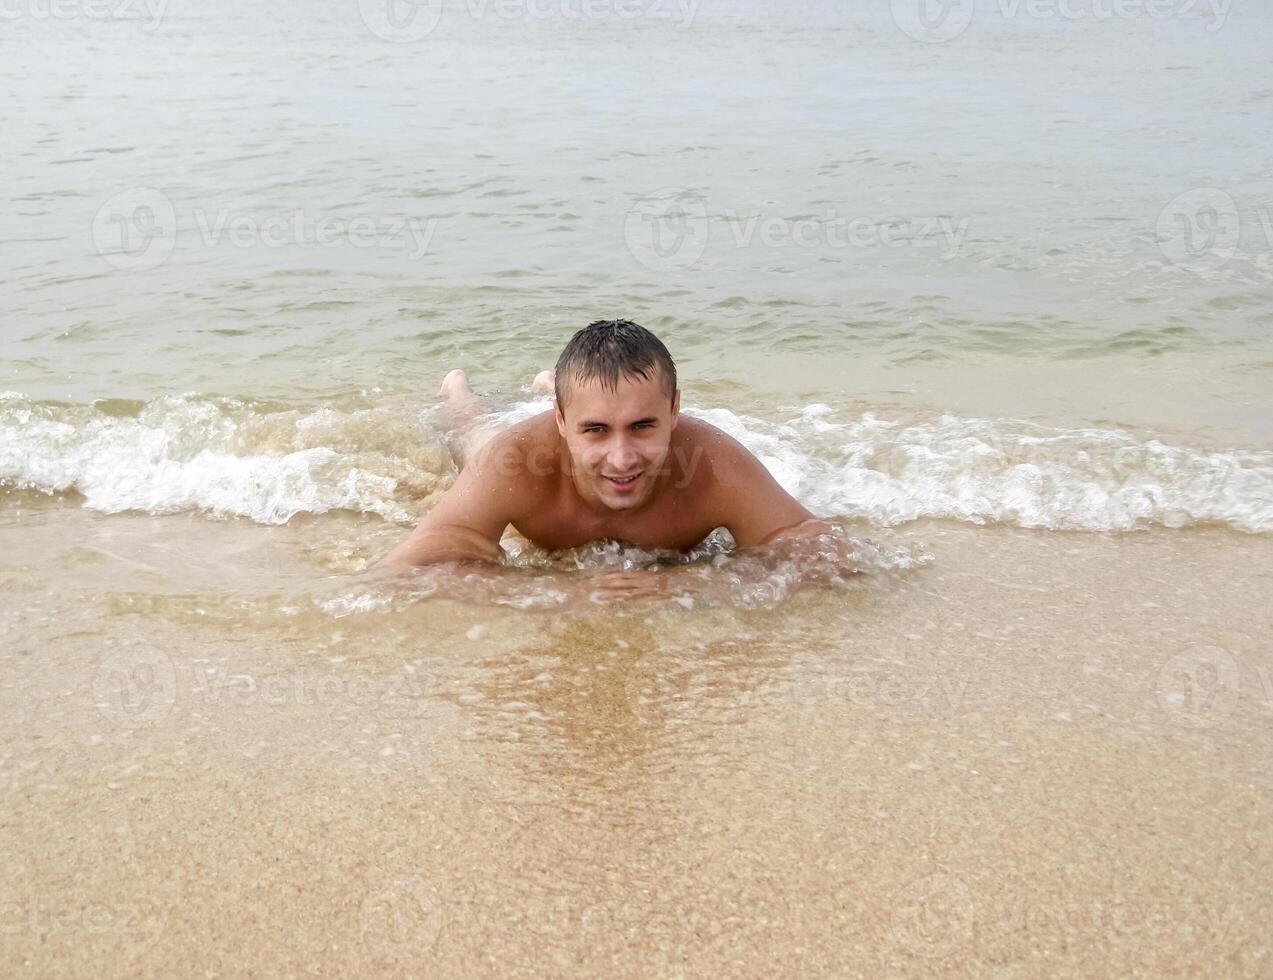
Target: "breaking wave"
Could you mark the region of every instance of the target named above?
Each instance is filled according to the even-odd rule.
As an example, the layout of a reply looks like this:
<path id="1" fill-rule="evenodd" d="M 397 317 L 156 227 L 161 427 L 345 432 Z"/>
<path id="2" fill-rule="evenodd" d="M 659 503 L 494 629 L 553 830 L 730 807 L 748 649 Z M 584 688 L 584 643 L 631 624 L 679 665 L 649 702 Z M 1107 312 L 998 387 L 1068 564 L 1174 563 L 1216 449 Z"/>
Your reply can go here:
<path id="1" fill-rule="evenodd" d="M 1216 523 L 1251 532 L 1273 531 L 1273 452 L 1236 449 L 1202 450 L 1137 437 L 1119 429 L 1047 427 L 1021 421 L 941 417 L 918 420 L 891 420 L 871 414 L 842 419 L 831 406 L 817 404 L 787 409 L 782 419 L 760 419 L 717 407 L 688 407 L 687 412 L 719 427 L 753 450 L 788 490 L 820 516 L 894 525 L 921 518 L 946 518 L 976 523 L 1000 522 L 1029 528 L 1106 531 Z M 299 516 L 347 509 L 407 524 L 422 514 L 456 474 L 447 431 L 432 406 L 400 401 L 342 407 L 288 408 L 229 398 L 169 396 L 142 403 L 60 404 L 34 401 L 13 393 L 0 396 L 0 484 L 50 493 L 79 493 L 88 507 L 105 512 L 167 513 L 192 510 L 279 525 Z M 491 424 L 509 424 L 549 407 L 546 399 L 533 399 L 491 415 Z"/>

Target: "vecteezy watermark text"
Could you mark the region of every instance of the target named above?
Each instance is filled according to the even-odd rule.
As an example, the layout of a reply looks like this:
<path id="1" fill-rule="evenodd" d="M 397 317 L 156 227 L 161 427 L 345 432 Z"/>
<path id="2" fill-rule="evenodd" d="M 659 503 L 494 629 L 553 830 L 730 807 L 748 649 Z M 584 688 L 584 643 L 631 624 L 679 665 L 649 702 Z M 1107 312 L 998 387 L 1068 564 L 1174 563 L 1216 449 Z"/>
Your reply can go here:
<path id="1" fill-rule="evenodd" d="M 154 937 L 162 929 L 166 916 L 162 907 L 146 901 L 132 902 L 88 902 L 76 901 L 60 904 L 48 896 L 32 895 L 24 899 L 0 902 L 0 935 L 24 934 L 46 940 L 55 937 L 74 937 L 82 941 L 100 935 Z"/>
<path id="2" fill-rule="evenodd" d="M 733 248 L 836 250 L 882 248 L 896 249 L 911 248 L 938 250 L 943 258 L 953 258 L 962 247 L 971 226 L 970 219 L 944 215 L 922 216 L 888 216 L 853 214 L 831 209 L 819 213 L 790 217 L 729 208 L 710 216 L 704 198 L 684 189 L 666 188 L 641 198 L 623 215 L 622 232 L 627 249 L 642 266 L 660 272 L 693 267 L 703 257 L 712 238 Z M 713 226 L 724 227 L 713 236 Z"/>
<path id="3" fill-rule="evenodd" d="M 916 669 L 902 669 L 892 663 L 865 661 L 845 662 L 834 668 L 816 673 L 801 672 L 795 675 L 784 693 L 794 703 L 807 706 L 838 704 L 884 713 L 923 713 L 948 715 L 958 711 L 965 702 L 968 684 L 966 678 Z"/>
<path id="4" fill-rule="evenodd" d="M 0 21 L 29 20 L 39 22 L 57 21 L 62 22 L 80 20 L 142 23 L 141 31 L 149 33 L 159 29 L 169 0 L 0 0 Z"/>
<path id="5" fill-rule="evenodd" d="M 1171 19 L 1202 20 L 1207 31 L 1216 32 L 1225 25 L 1233 0 L 990 0 L 892 0 L 892 15 L 897 26 L 912 39 L 927 43 L 938 43 L 951 40 L 964 33 L 976 19 L 997 17 L 1003 20 L 1029 19 L 1038 21 L 1097 22 L 1144 20 L 1162 21 Z"/>
<path id="6" fill-rule="evenodd" d="M 510 21 L 527 20 L 542 21 L 551 19 L 590 22 L 606 20 L 630 21 L 640 19 L 659 20 L 686 28 L 692 24 L 701 0 L 358 0 L 359 13 L 364 24 L 375 37 L 397 43 L 408 43 L 422 40 L 435 30 L 444 17 L 467 17 L 475 21 L 489 18 Z"/>
<path id="7" fill-rule="evenodd" d="M 269 248 L 280 248 L 288 245 L 369 248 L 406 244 L 411 258 L 418 259 L 427 253 L 436 229 L 437 219 L 431 218 L 422 221 L 414 218 L 379 219 L 368 216 L 341 218 L 331 216 L 317 217 L 301 209 L 265 217 L 235 214 L 222 210 L 213 212 L 197 209 L 192 213 L 203 244 L 210 248 L 226 243 L 238 248 L 250 248 L 259 245 Z"/>
<path id="8" fill-rule="evenodd" d="M 473 457 L 474 465 L 499 477 L 510 478 L 525 475 L 544 477 L 556 475 L 562 464 L 556 448 L 539 446 L 528 449 L 491 439 L 478 449 Z M 679 489 L 689 486 L 703 460 L 705 449 L 697 445 L 691 450 L 675 445 L 658 465 L 648 465 L 641 471 L 646 477 L 672 476 L 672 487 Z M 572 469 L 575 463 L 567 459 L 566 466 Z"/>
<path id="9" fill-rule="evenodd" d="M 440 220 L 436 218 L 317 215 L 301 208 L 265 214 L 240 212 L 229 209 L 192 208 L 182 223 L 169 196 L 154 188 L 128 188 L 113 195 L 99 206 L 92 223 L 92 239 L 97 252 L 110 264 L 118 269 L 141 270 L 156 268 L 170 258 L 177 241 L 179 222 L 197 233 L 201 247 L 268 248 L 301 247 L 405 250 L 413 261 L 429 252 Z"/>
<path id="10" fill-rule="evenodd" d="M 184 709 L 195 710 L 219 705 L 232 708 L 288 706 L 292 705 L 375 706 L 385 717 L 415 717 L 425 712 L 430 680 L 409 670 L 386 677 L 368 677 L 353 672 L 279 671 L 261 675 L 210 665 L 176 663 L 163 650 L 143 645 L 118 648 L 102 658 L 93 680 L 92 691 L 96 708 L 112 724 L 126 729 L 158 723 Z"/>
<path id="11" fill-rule="evenodd" d="M 725 212 L 724 219 L 736 247 L 747 247 L 756 242 L 769 249 L 790 245 L 803 248 L 829 247 L 834 248 L 908 247 L 942 248 L 952 256 L 961 246 L 971 224 L 968 219 L 955 219 L 949 216 L 881 218 L 842 215 L 828 210 L 824 215 L 798 218 L 767 217 L 758 212 L 744 214 Z"/>
<path id="12" fill-rule="evenodd" d="M 1226 908 L 1204 901 L 1173 901 L 1171 897 L 1137 890 L 1134 882 L 1125 882 L 1110 894 L 1079 901 L 1062 893 L 1057 897 L 1019 892 L 1014 888 L 974 890 L 972 880 L 939 871 L 910 882 L 893 896 L 892 932 L 899 951 L 915 959 L 943 960 L 953 955 L 975 951 L 1003 965 L 1026 962 L 1081 945 L 1108 952 L 1117 949 L 1171 948 L 1181 943 L 1219 953 L 1226 949 L 1231 920 Z"/>

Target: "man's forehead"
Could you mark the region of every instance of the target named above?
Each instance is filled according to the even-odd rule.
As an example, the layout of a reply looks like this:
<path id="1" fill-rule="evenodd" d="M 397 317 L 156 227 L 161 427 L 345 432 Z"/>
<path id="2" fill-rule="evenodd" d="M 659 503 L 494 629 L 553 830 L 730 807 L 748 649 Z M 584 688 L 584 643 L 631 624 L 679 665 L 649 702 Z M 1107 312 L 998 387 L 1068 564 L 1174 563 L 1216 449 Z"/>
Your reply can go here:
<path id="1" fill-rule="evenodd" d="M 606 412 L 614 412 L 637 408 L 648 408 L 654 411 L 661 411 L 669 407 L 667 394 L 658 373 L 649 378 L 621 376 L 615 386 L 608 385 L 602 378 L 569 379 L 564 387 L 565 407 L 572 415 L 585 408 L 590 415 Z"/>

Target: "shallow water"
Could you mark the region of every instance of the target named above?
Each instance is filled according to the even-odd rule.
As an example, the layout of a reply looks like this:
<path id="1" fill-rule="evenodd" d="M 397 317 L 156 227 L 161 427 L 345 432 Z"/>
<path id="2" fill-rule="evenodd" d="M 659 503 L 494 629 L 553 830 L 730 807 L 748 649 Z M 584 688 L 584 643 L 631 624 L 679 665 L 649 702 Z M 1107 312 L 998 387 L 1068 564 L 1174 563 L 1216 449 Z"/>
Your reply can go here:
<path id="1" fill-rule="evenodd" d="M 414 970 L 487 975 L 706 973 L 727 975 L 1030 972 L 1041 962 L 1064 973 L 1146 970 L 1261 975 L 1267 958 L 1264 871 L 1273 852 L 1273 789 L 1268 770 L 1268 581 L 1273 563 L 1267 535 L 1210 529 L 1103 535 L 919 522 L 898 536 L 936 559 L 906 573 L 859 577 L 850 589 L 803 588 L 777 604 L 686 607 L 670 602 L 519 608 L 453 596 L 344 615 L 299 603 L 296 583 L 342 517 L 268 528 L 183 514 L 156 518 L 66 509 L 6 510 L 5 634 L 19 639 L 0 663 L 4 732 L 5 957 L 35 975 L 165 974 L 183 966 L 284 975 L 306 968 L 391 974 Z"/>
<path id="2" fill-rule="evenodd" d="M 1220 425 L 1230 441 L 1269 447 L 1271 183 L 1264 165 L 1273 96 L 1266 60 L 1273 16 L 1263 4 L 1233 3 L 1218 22 L 1203 5 L 1178 4 L 1176 16 L 1046 18 L 988 10 L 947 44 L 919 44 L 899 29 L 888 4 L 701 2 L 689 17 L 662 3 L 642 17 L 531 16 L 544 5 L 450 3 L 420 43 L 385 42 L 366 28 L 354 3 L 195 6 L 173 0 L 157 22 L 12 19 L 0 79 L 6 159 L 0 234 L 10 258 L 0 297 L 7 310 L 5 388 L 77 402 L 188 392 L 294 400 L 357 391 L 430 394 L 443 371 L 464 363 L 491 389 L 511 390 L 554 358 L 568 332 L 598 315 L 628 315 L 665 335 L 690 384 L 725 383 L 823 401 L 833 397 L 978 416 Z M 432 235 L 422 255 L 404 222 Z"/>
<path id="3" fill-rule="evenodd" d="M 935 39 L 905 3 L 753 2 L 605 6 L 448 3 L 393 26 L 375 2 L 201 6 L 173 0 L 148 19 L 48 18 L 32 3 L 0 23 L 0 305 L 0 529 L 1 860 L 0 952 L 26 975 L 178 974 L 703 975 L 1266 974 L 1266 868 L 1273 857 L 1268 590 L 1273 570 L 1273 183 L 1269 178 L 1272 12 L 1262 4 L 1176 4 L 1165 16 L 1014 4 L 951 5 Z M 689 564 L 610 544 L 547 556 L 509 535 L 510 567 L 386 580 L 371 570 L 456 476 L 455 435 L 432 394 L 447 368 L 466 366 L 502 426 L 547 407 L 525 387 L 579 325 L 628 315 L 663 335 L 679 362 L 687 410 L 740 438 L 808 507 L 842 527 L 837 554 L 733 554 L 717 539 Z M 657 566 L 669 595 L 604 603 L 591 586 L 599 571 Z"/>
<path id="4" fill-rule="evenodd" d="M 374 6 L 327 3 L 260 11 L 244 3 L 203 10 L 175 2 L 140 20 L 12 18 L 0 83 L 6 150 L 0 229 L 10 261 L 0 286 L 6 316 L 0 424 L 0 481 L 58 492 L 75 490 L 100 509 L 193 510 L 271 521 L 346 507 L 406 522 L 453 473 L 431 394 L 445 370 L 463 364 L 481 388 L 514 399 L 575 328 L 600 315 L 630 315 L 667 338 L 694 409 L 758 449 L 792 489 L 823 514 L 894 523 L 927 515 L 1090 530 L 1216 522 L 1250 530 L 1267 529 L 1273 382 L 1271 184 L 1258 163 L 1270 136 L 1269 11 L 1255 4 L 1180 9 L 1172 16 L 1029 15 L 999 4 L 943 44 L 915 41 L 903 4 L 654 4 L 646 15 L 544 16 L 540 6 L 447 4 L 418 43 L 388 41 Z M 408 228 L 431 234 L 420 255 Z"/>

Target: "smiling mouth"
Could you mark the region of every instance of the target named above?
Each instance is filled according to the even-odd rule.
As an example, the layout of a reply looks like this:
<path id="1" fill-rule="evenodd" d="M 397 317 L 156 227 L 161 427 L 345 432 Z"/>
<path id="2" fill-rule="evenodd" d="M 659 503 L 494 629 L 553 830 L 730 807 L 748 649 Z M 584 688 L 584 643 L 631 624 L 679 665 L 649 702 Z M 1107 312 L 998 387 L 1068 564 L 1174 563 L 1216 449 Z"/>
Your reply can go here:
<path id="1" fill-rule="evenodd" d="M 642 474 L 638 473 L 621 478 L 603 475 L 606 480 L 616 487 L 624 487 L 632 485 Z"/>

